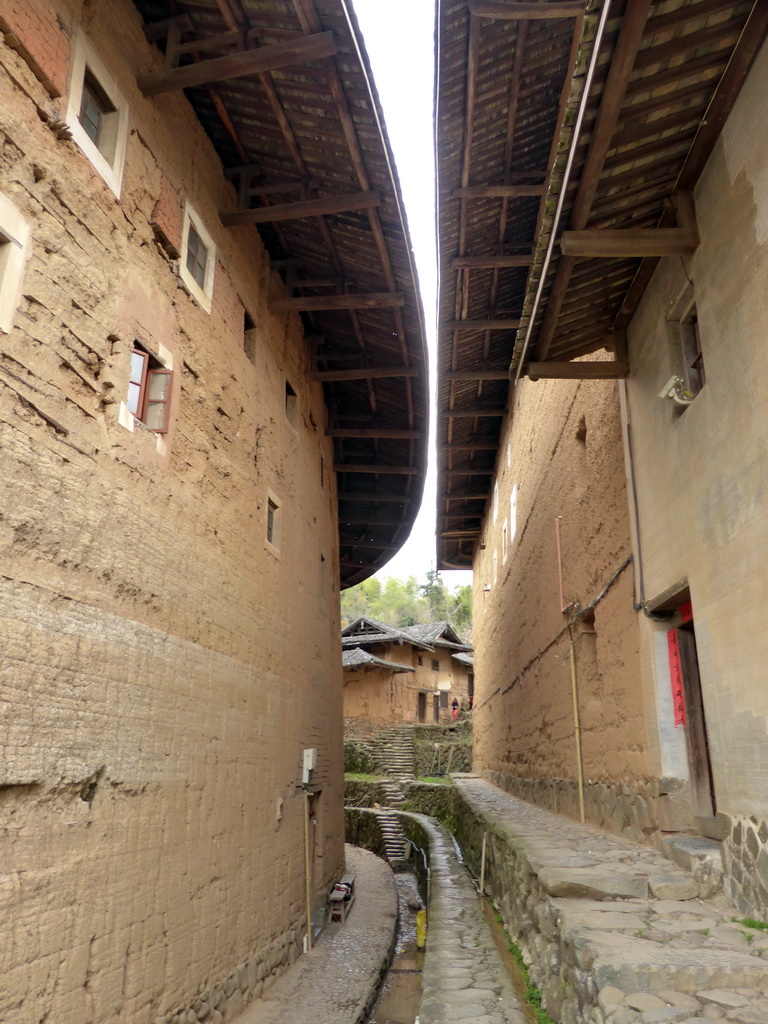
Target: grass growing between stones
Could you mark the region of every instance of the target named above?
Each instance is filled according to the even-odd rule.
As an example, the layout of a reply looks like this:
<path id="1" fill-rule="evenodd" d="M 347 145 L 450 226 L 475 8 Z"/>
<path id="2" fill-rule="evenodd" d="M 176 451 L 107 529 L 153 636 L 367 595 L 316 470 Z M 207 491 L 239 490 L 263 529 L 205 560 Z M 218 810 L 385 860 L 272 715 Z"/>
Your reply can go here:
<path id="1" fill-rule="evenodd" d="M 531 981 L 528 967 L 525 962 L 521 951 L 509 934 L 504 926 L 502 916 L 496 911 L 494 915 L 505 938 L 508 951 L 518 967 L 524 981 L 525 987 L 524 998 L 532 1008 L 537 1024 L 556 1024 L 542 1006 L 542 995 L 540 989 Z"/>
<path id="2" fill-rule="evenodd" d="M 731 918 L 733 922 L 739 923 L 745 927 L 755 930 L 768 931 L 768 923 L 749 918 L 740 919 L 736 918 Z"/>
<path id="3" fill-rule="evenodd" d="M 381 775 L 377 775 L 360 773 L 345 772 L 345 780 L 377 783 L 383 781 L 386 777 Z"/>
<path id="4" fill-rule="evenodd" d="M 432 784 L 449 785 L 453 785 L 453 781 L 447 776 L 435 776 L 426 775 L 418 777 L 418 781 Z"/>

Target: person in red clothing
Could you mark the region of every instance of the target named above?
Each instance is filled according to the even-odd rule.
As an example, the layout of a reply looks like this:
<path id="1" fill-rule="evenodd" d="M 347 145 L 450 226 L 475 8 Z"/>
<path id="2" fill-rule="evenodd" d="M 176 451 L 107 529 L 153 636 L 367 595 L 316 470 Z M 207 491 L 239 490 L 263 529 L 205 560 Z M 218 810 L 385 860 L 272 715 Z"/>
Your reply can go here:
<path id="1" fill-rule="evenodd" d="M 458 700 L 454 698 L 451 705 L 453 718 L 454 720 L 458 720 L 459 705 Z"/>

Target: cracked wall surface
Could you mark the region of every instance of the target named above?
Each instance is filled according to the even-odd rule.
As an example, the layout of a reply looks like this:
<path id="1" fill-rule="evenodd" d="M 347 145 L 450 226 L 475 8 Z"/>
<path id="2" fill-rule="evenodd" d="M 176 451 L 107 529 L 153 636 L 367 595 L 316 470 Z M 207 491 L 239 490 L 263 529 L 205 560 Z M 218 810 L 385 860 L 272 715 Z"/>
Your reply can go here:
<path id="1" fill-rule="evenodd" d="M 299 952 L 304 911 L 304 797 L 299 791 L 302 749 L 318 748 L 312 848 L 314 890 L 321 891 L 343 865 L 341 687 L 334 480 L 320 486 L 319 460 L 331 461 L 321 386 L 304 382 L 305 343 L 298 318 L 268 312 L 267 293 L 278 286 L 255 231 L 221 229 L 217 212 L 232 200 L 219 161 L 182 94 L 146 101 L 135 85 L 136 68 L 154 59 L 132 4 L 60 2 L 36 12 L 12 3 L 4 15 L 15 38 L 0 44 L 0 190 L 29 222 L 31 234 L 20 299 L 10 333 L 0 333 L 0 574 L 2 757 L 0 768 L 0 830 L 4 852 L 0 888 L 7 941 L 0 943 L 0 1020 L 12 1024 L 166 1021 L 196 1005 L 230 1018 Z M 117 198 L 56 120 L 66 101 L 66 62 L 78 30 L 84 30 L 128 100 L 130 123 L 122 191 Z M 130 432 L 118 421 L 128 390 L 130 351 L 136 339 L 173 365 L 170 431 L 161 436 L 136 423 Z M 214 235 L 218 250 L 210 316 L 181 287 L 175 253 L 184 201 L 191 201 Z M 282 535 L 279 557 L 265 544 L 267 490 L 281 496 Z M 294 431 L 285 417 L 285 378 L 299 394 L 300 419 Z M 322 592 L 321 555 L 331 568 Z M 244 331 L 245 307 L 257 326 Z"/>

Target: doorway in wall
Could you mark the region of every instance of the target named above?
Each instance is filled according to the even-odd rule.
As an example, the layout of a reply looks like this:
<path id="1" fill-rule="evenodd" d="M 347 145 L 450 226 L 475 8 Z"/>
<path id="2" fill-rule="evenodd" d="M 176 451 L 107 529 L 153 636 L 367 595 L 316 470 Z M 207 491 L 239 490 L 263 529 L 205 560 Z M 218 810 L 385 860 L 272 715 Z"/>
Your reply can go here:
<path id="1" fill-rule="evenodd" d="M 427 699 L 427 694 L 424 692 L 418 692 L 418 719 L 419 723 L 426 723 Z"/>
<path id="2" fill-rule="evenodd" d="M 715 792 L 710 757 L 704 704 L 702 695 L 692 606 L 689 600 L 678 608 L 680 625 L 668 631 L 671 679 L 675 704 L 676 724 L 684 724 L 685 728 L 694 821 L 699 831 L 710 835 L 716 810 Z"/>
<path id="3" fill-rule="evenodd" d="M 433 694 L 433 717 L 435 723 L 439 723 L 440 719 L 440 696 L 437 694 Z"/>

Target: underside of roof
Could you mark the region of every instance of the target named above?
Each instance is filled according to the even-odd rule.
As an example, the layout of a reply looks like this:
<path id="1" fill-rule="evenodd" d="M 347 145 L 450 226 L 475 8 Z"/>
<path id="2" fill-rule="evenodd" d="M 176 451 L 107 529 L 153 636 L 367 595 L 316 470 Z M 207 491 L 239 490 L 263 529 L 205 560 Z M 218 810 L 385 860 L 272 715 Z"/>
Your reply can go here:
<path id="1" fill-rule="evenodd" d="M 439 0 L 436 132 L 440 271 L 438 425 L 438 565 L 443 568 L 470 568 L 494 474 L 502 422 L 515 378 L 621 378 L 628 374 L 625 331 L 660 256 L 692 253 L 699 242 L 691 193 L 768 30 L 768 3 L 750 0 L 606 0 L 599 3 L 502 0 Z M 603 349 L 600 360 L 583 359 Z"/>
<path id="2" fill-rule="evenodd" d="M 271 304 L 278 311 L 296 311 L 303 316 L 308 340 L 308 379 L 323 382 L 328 410 L 327 432 L 334 440 L 339 502 L 340 569 L 343 588 L 362 581 L 386 563 L 407 537 L 420 505 L 426 466 L 427 422 L 427 379 L 423 317 L 399 188 L 359 30 L 347 0 L 135 0 L 147 34 L 161 49 L 165 66 L 140 70 L 139 84 L 147 96 L 182 87 L 220 156 L 237 196 L 230 210 L 222 211 L 222 223 L 232 230 L 257 230 L 285 284 L 284 295 Z"/>

